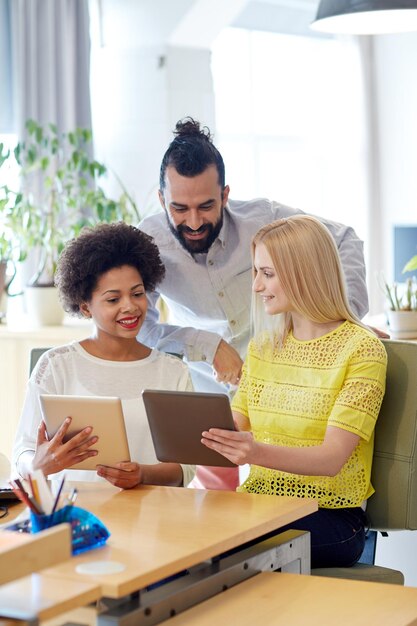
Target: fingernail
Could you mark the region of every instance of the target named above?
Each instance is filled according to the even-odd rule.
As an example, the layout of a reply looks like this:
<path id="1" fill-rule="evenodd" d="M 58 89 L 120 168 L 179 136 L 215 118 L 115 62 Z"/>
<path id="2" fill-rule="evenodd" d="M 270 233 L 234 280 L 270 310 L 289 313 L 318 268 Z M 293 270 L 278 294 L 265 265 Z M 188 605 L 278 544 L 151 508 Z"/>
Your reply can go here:
<path id="1" fill-rule="evenodd" d="M 92 432 L 92 428 L 90 427 L 86 427 L 88 428 L 85 428 L 84 432 L 87 434 L 91 433 Z"/>

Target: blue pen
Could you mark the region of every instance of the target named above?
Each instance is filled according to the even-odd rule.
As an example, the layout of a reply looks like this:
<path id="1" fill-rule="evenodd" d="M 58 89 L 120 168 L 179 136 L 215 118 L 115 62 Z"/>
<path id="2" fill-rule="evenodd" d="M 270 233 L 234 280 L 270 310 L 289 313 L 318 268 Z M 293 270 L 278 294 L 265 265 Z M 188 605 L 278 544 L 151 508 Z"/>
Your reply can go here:
<path id="1" fill-rule="evenodd" d="M 52 514 L 54 513 L 58 505 L 60 496 L 64 485 L 65 480 L 65 476 L 64 476 L 61 481 L 53 506 L 51 513 Z"/>

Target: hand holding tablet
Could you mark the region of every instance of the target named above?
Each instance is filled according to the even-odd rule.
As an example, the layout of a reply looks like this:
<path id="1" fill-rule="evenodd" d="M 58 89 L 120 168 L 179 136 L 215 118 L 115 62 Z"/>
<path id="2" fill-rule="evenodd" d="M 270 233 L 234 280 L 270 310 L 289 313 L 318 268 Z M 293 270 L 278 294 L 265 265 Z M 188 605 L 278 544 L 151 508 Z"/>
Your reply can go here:
<path id="1" fill-rule="evenodd" d="M 127 439 L 123 413 L 120 399 L 115 397 L 48 395 L 42 394 L 40 398 L 41 409 L 49 440 L 53 438 L 67 417 L 71 417 L 71 422 L 63 441 L 65 443 L 75 436 L 81 437 L 81 433 L 87 426 L 92 428 L 92 435 L 98 437 L 98 441 L 94 448 L 98 451 L 96 455 L 90 457 L 74 465 L 70 465 L 71 469 L 84 469 L 95 470 L 97 465 L 113 466 L 123 461 L 130 461 L 130 454 Z"/>
<path id="2" fill-rule="evenodd" d="M 177 391 L 144 390 L 142 394 L 157 458 L 161 461 L 197 465 L 229 467 L 236 465 L 217 452 L 208 448 L 201 443 L 202 432 L 214 428 L 230 430 L 235 430 L 234 423 L 228 396 L 223 394 Z"/>

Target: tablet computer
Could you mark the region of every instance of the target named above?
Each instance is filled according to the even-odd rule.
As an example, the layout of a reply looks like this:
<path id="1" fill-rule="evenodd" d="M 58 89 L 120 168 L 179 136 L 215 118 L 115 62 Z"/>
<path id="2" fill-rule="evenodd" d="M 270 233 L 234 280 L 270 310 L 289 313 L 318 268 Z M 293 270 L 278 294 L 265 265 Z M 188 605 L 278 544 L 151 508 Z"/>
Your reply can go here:
<path id="1" fill-rule="evenodd" d="M 235 430 L 229 398 L 223 394 L 177 391 L 153 390 L 146 389 L 142 393 L 144 403 L 157 458 L 161 461 L 211 466 L 236 467 L 233 463 L 217 452 L 208 448 L 201 443 L 202 432 L 214 427 L 230 430 Z"/>
<path id="2" fill-rule="evenodd" d="M 98 454 L 72 466 L 67 469 L 82 469 L 95 470 L 97 465 L 113 466 L 117 463 L 130 460 L 130 456 L 121 401 L 120 398 L 114 397 L 61 395 L 48 395 L 40 394 L 41 411 L 47 428 L 48 437 L 52 438 L 66 417 L 70 416 L 72 421 L 64 442 L 87 426 L 94 428 L 92 434 L 99 437 L 98 442 L 91 447 L 98 450 Z"/>

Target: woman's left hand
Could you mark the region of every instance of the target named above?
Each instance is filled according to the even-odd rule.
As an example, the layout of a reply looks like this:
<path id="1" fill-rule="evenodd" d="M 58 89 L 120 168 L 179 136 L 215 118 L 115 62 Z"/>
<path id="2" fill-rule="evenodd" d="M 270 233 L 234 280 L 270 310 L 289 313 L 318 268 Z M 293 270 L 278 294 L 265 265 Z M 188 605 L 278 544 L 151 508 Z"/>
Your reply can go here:
<path id="1" fill-rule="evenodd" d="M 258 450 L 258 443 L 254 440 L 252 432 L 244 431 L 235 431 L 212 428 L 208 431 L 203 432 L 201 441 L 205 446 L 218 452 L 237 465 L 252 464 L 256 464 L 256 454 Z"/>
<path id="2" fill-rule="evenodd" d="M 141 467 L 138 463 L 132 462 L 122 462 L 113 467 L 101 465 L 97 466 L 97 474 L 105 479 L 117 487 L 125 489 L 133 488 L 142 482 L 142 476 Z"/>

